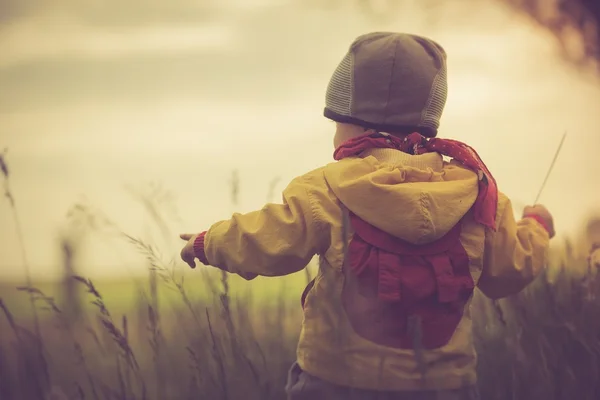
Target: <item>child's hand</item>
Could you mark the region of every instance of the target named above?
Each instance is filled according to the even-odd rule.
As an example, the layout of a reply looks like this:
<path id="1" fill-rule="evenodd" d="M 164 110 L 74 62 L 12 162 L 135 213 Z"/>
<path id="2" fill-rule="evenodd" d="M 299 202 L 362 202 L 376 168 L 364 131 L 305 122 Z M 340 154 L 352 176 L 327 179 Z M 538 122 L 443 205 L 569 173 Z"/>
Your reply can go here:
<path id="1" fill-rule="evenodd" d="M 542 205 L 537 204 L 533 206 L 525 206 L 523 213 L 523 218 L 534 218 L 544 226 L 548 232 L 550 237 L 551 238 L 555 236 L 555 232 L 553 218 L 549 211 Z"/>
<path id="2" fill-rule="evenodd" d="M 180 255 L 182 260 L 188 264 L 192 269 L 196 267 L 195 259 L 196 257 L 194 249 L 194 242 L 198 235 L 199 234 L 180 234 L 180 238 L 188 242 L 186 244 L 182 249 Z"/>

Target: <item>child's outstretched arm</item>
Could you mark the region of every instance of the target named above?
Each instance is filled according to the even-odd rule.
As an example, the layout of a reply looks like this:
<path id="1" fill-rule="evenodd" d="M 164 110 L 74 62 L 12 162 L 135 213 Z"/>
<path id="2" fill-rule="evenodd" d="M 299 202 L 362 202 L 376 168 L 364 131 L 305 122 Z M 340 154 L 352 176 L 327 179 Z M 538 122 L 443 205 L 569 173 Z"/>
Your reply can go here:
<path id="1" fill-rule="evenodd" d="M 190 253 L 185 257 L 186 247 L 182 252 L 182 257 L 189 265 L 194 265 L 194 256 L 204 264 L 213 266 L 232 273 L 236 273 L 247 279 L 252 279 L 258 275 L 269 276 L 277 276 L 290 274 L 299 271 L 305 267 L 324 244 L 325 233 L 315 216 L 315 206 L 308 177 L 299 177 L 292 181 L 283 192 L 283 204 L 268 204 L 260 210 L 244 214 L 234 214 L 231 219 L 215 223 L 209 230 L 193 237 L 187 247 L 193 251 L 189 264 Z M 188 239 L 188 235 L 182 235 L 183 239 Z"/>
<path id="2" fill-rule="evenodd" d="M 542 206 L 526 207 L 522 220 L 515 220 L 510 200 L 505 195 L 500 195 L 498 214 L 498 228 L 496 232 L 487 232 L 485 241 L 484 264 L 478 286 L 485 295 L 494 299 L 506 297 L 519 292 L 535 279 L 546 265 L 550 238 L 554 236 L 554 229 L 551 214 Z"/>

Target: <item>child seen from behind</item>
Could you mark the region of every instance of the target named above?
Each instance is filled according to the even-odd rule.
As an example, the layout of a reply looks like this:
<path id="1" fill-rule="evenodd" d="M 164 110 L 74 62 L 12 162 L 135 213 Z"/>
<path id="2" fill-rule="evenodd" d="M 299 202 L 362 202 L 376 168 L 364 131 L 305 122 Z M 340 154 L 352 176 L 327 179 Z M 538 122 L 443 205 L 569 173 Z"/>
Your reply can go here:
<path id="1" fill-rule="evenodd" d="M 554 235 L 553 218 L 541 204 L 526 208 L 522 219 L 515 221 L 510 200 L 498 190 L 494 178 L 474 150 L 461 142 L 436 138 L 447 94 L 446 54 L 442 46 L 429 39 L 411 34 L 378 32 L 358 36 L 335 71 L 327 88 L 325 116 L 336 122 L 334 162 L 294 179 L 283 192 L 283 204 L 268 204 L 263 209 L 213 224 L 207 231 L 196 235 L 180 235 L 187 242 L 180 255 L 193 268 L 196 260 L 248 279 L 261 276 L 280 276 L 301 271 L 316 254 L 320 260 L 318 274 L 302 294 L 303 320 L 296 361 L 290 370 L 286 388 L 288 399 L 478 399 L 470 304 L 475 286 L 490 298 L 497 299 L 517 293 L 533 281 L 546 264 L 549 241 Z"/>

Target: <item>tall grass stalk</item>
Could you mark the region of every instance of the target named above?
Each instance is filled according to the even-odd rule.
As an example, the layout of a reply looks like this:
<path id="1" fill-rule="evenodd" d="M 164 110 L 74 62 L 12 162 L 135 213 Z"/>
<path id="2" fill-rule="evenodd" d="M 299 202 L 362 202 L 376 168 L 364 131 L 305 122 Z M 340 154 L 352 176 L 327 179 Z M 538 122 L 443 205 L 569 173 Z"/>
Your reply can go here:
<path id="1" fill-rule="evenodd" d="M 9 150 L 5 149 L 0 153 L 0 170 L 4 178 L 4 194 L 8 201 L 11 208 L 16 232 L 16 236 L 18 241 L 20 250 L 22 263 L 24 270 L 25 279 L 27 287 L 32 287 L 32 281 L 30 267 L 27 255 L 23 230 L 17 207 L 14 194 L 11 190 L 10 179 L 10 172 L 6 158 Z M 38 353 L 39 362 L 45 366 L 46 360 L 44 356 L 44 344 L 41 332 L 38 314 L 36 309 L 34 296 L 31 293 L 29 297 L 33 319 L 34 331 L 37 342 L 36 344 Z M 50 386 L 50 377 L 47 375 L 45 385 Z"/>

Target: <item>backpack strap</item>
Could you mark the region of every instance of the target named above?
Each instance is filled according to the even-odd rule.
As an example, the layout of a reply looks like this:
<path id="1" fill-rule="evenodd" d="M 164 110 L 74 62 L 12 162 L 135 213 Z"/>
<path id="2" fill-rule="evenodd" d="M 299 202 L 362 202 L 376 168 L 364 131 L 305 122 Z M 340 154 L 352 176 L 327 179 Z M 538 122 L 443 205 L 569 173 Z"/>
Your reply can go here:
<path id="1" fill-rule="evenodd" d="M 348 254 L 349 244 L 351 236 L 352 224 L 351 226 L 350 212 L 344 204 L 340 202 L 339 204 L 342 212 L 342 229 L 343 251 L 344 256 L 342 264 L 342 271 L 344 268 L 348 258 Z M 303 291 L 301 298 L 301 305 L 304 310 L 305 304 L 307 296 L 310 291 L 314 286 L 316 278 L 313 278 L 307 285 Z"/>
<path id="2" fill-rule="evenodd" d="M 317 278 L 313 278 L 308 284 L 305 288 L 301 296 L 301 305 L 304 310 L 305 306 L 306 298 L 311 289 L 314 287 L 315 279 Z"/>

